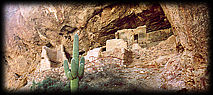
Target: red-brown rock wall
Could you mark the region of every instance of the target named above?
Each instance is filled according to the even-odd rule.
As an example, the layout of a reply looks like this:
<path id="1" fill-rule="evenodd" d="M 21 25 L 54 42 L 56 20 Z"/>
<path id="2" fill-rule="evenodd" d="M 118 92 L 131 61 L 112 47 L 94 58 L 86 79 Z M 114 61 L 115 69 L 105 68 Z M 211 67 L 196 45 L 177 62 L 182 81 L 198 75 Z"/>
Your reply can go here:
<path id="1" fill-rule="evenodd" d="M 200 63 L 204 62 L 205 63 L 207 62 L 208 54 L 208 49 L 209 29 L 210 31 L 209 22 L 209 12 L 207 4 L 203 3 L 161 3 L 161 5 L 169 21 L 170 22 L 176 36 L 177 44 L 177 46 L 181 44 L 184 49 L 187 50 L 192 51 L 193 53 L 193 58 L 195 63 Z"/>
<path id="2" fill-rule="evenodd" d="M 36 65 L 40 62 L 41 58 L 41 54 L 42 46 L 46 46 L 51 48 L 55 48 L 59 45 L 64 45 L 66 54 L 70 57 L 72 53 L 72 43 L 74 34 L 79 30 L 79 44 L 80 52 L 85 52 L 91 49 L 101 46 L 105 45 L 106 40 L 114 38 L 114 34 L 117 30 L 122 29 L 131 28 L 135 28 L 142 25 L 147 25 L 151 31 L 171 27 L 163 12 L 159 4 L 146 3 L 132 4 L 103 4 L 73 3 L 56 4 L 44 3 L 37 3 L 33 4 L 27 3 L 18 4 L 6 4 L 4 9 L 5 15 L 5 24 L 4 49 L 5 59 L 7 63 L 7 68 L 5 73 L 7 74 L 6 78 L 5 87 L 13 89 L 17 89 L 24 85 L 23 83 L 19 84 L 19 82 L 14 78 L 18 76 L 18 80 L 26 80 L 28 74 L 29 74 L 36 69 Z M 10 70 L 10 74 L 6 73 Z"/>

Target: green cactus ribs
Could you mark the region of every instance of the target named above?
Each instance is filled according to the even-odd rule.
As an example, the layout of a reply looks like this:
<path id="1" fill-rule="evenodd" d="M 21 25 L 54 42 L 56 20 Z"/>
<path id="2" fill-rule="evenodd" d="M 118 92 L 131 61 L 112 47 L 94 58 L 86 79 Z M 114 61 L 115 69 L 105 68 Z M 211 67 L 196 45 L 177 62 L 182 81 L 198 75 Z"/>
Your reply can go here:
<path id="1" fill-rule="evenodd" d="M 71 92 L 75 92 L 78 91 L 79 85 L 79 80 L 83 78 L 84 70 L 85 58 L 83 57 L 81 57 L 80 62 L 79 64 L 79 38 L 77 34 L 76 33 L 74 37 L 73 48 L 73 58 L 71 60 L 71 69 L 69 69 L 68 60 L 64 60 L 64 69 L 66 77 L 70 80 L 70 84 Z"/>

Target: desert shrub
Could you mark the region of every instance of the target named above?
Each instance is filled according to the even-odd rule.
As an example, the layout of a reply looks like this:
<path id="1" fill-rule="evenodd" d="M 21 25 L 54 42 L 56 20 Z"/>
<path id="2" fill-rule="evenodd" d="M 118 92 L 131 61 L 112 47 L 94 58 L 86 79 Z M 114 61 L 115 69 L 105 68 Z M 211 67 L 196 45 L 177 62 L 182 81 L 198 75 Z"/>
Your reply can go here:
<path id="1" fill-rule="evenodd" d="M 69 82 L 67 83 L 63 82 L 59 80 L 54 79 L 49 77 L 45 78 L 43 81 L 36 83 L 34 80 L 31 86 L 31 90 L 34 91 L 46 91 L 44 92 L 53 91 L 66 91 L 70 90 Z"/>

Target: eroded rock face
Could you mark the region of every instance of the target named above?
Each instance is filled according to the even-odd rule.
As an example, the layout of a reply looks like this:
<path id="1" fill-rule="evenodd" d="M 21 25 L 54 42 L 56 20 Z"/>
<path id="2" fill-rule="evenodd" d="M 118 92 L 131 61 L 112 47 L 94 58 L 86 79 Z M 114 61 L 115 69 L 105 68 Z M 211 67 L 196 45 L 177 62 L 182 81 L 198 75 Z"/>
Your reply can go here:
<path id="1" fill-rule="evenodd" d="M 170 22 L 176 36 L 176 49 L 178 53 L 175 57 L 171 57 L 171 59 L 176 59 L 167 62 L 161 75 L 167 76 L 164 78 L 168 82 L 163 85 L 162 85 L 165 89 L 169 89 L 173 88 L 178 89 L 183 89 L 185 88 L 191 90 L 205 90 L 209 89 L 209 84 L 208 79 L 209 81 L 209 74 L 206 72 L 209 72 L 207 68 L 208 64 L 208 50 L 209 30 L 210 30 L 209 23 L 209 12 L 207 4 L 203 3 L 198 3 L 194 4 L 190 3 L 172 3 L 174 4 L 161 3 L 161 5 L 164 11 Z M 168 74 L 172 72 L 180 76 L 182 78 L 176 77 L 170 77 L 172 76 Z M 173 68 L 177 68 L 173 70 L 172 71 Z M 189 72 L 186 71 L 191 71 Z"/>
<path id="2" fill-rule="evenodd" d="M 198 69 L 203 70 L 200 68 L 206 68 L 206 65 L 202 63 L 207 63 L 208 51 L 207 53 L 208 46 L 207 46 L 209 26 L 208 27 L 209 22 L 208 7 L 204 4 L 180 4 L 182 3 L 166 4 L 163 3 L 159 4 L 144 3 L 132 4 L 120 4 L 116 3 L 112 4 L 87 4 L 83 3 L 55 4 L 45 3 L 47 4 L 16 4 L 18 5 L 9 4 L 5 6 L 5 36 L 4 49 L 6 63 L 5 65 L 5 87 L 9 90 L 15 90 L 20 88 L 27 83 L 27 75 L 31 74 L 36 68 L 41 59 L 42 46 L 46 46 L 50 48 L 56 48 L 57 45 L 64 45 L 64 48 L 67 58 L 70 58 L 72 54 L 72 47 L 73 37 L 75 33 L 79 33 L 79 46 L 81 54 L 94 48 L 106 45 L 106 41 L 115 37 L 115 32 L 124 29 L 133 29 L 139 26 L 146 25 L 147 29 L 146 28 L 147 33 L 152 31 L 170 28 L 170 22 L 176 39 L 173 39 L 174 37 L 168 39 L 167 43 L 171 43 L 176 42 L 176 48 L 178 52 L 174 57 L 167 57 L 175 60 L 168 61 L 167 64 L 173 61 L 174 65 L 166 65 L 164 70 L 161 75 L 165 75 L 169 72 L 180 72 L 176 69 L 165 69 L 167 68 L 171 68 L 184 65 L 188 70 L 183 70 L 181 77 L 187 76 L 189 80 L 184 79 L 186 84 L 182 85 L 171 83 L 184 83 L 175 78 L 162 86 L 166 88 L 177 87 L 177 88 L 182 87 L 190 88 L 191 81 L 191 77 L 188 77 L 189 74 L 184 75 L 185 71 L 192 70 L 196 73 L 192 80 L 197 80 L 195 85 L 199 86 L 199 83 L 204 83 L 201 87 L 205 89 L 205 85 L 206 81 L 199 81 L 205 74 L 204 70 L 200 73 Z M 145 61 L 143 62 L 150 62 L 146 60 L 158 58 L 157 56 L 153 57 L 149 57 L 151 51 L 164 55 L 163 51 L 154 50 L 154 46 L 146 55 L 142 56 Z M 121 56 L 123 53 L 127 53 L 128 57 L 132 57 L 131 52 L 129 53 L 124 48 L 122 54 L 121 48 L 105 55 L 112 55 L 120 52 L 115 56 Z M 156 60 L 159 63 L 164 63 L 164 58 Z M 169 45 L 160 43 L 158 47 Z M 127 60 L 125 65 L 129 65 L 128 63 L 133 60 Z M 174 53 L 173 48 L 170 53 Z M 170 47 L 174 47 L 173 43 Z M 178 53 L 182 53 L 181 57 Z M 166 16 L 163 15 L 165 11 Z M 172 85 L 171 87 L 167 85 Z M 80 30 L 80 32 L 76 31 Z"/>
<path id="3" fill-rule="evenodd" d="M 17 73 L 20 80 L 25 80 L 27 75 L 34 71 L 41 59 L 42 46 L 46 46 L 50 48 L 56 48 L 57 45 L 64 45 L 65 51 L 67 58 L 70 58 L 72 54 L 72 47 L 73 37 L 76 32 L 80 29 L 79 36 L 79 48 L 80 48 L 79 52 L 83 53 L 97 47 L 105 45 L 108 39 L 115 38 L 114 34 L 117 30 L 122 29 L 135 28 L 142 25 L 146 25 L 148 30 L 151 31 L 171 27 L 163 12 L 159 4 L 140 3 L 138 4 L 96 4 L 80 3 L 58 4 L 54 4 L 44 3 L 42 4 L 36 3 L 34 4 L 7 4 L 4 9 L 5 9 L 5 40 L 4 44 L 5 50 L 4 49 L 6 63 L 10 70 L 9 70 L 11 74 L 8 74 L 8 79 L 12 81 L 4 86 L 7 88 L 18 89 L 24 84 L 17 86 L 13 86 L 18 82 L 15 78 Z"/>
<path id="4" fill-rule="evenodd" d="M 181 46 L 184 48 L 179 48 L 178 52 L 179 51 L 182 51 L 179 49 L 183 49 L 191 51 L 194 53 L 193 55 L 194 59 L 193 57 L 195 63 L 203 63 L 201 62 L 207 63 L 208 47 L 209 31 L 209 12 L 207 4 L 203 3 L 205 4 L 199 3 L 195 4 L 189 3 L 191 4 L 173 3 L 174 4 L 161 3 L 161 5 L 173 28 L 175 36 L 176 34 L 177 36 L 176 38 L 177 42 L 177 46 Z"/>
<path id="5" fill-rule="evenodd" d="M 23 16 L 20 15 L 19 7 L 15 5 L 9 5 L 4 8 L 9 10 L 5 10 L 5 16 L 4 14 L 5 19 L 5 23 L 4 50 L 5 57 L 6 63 L 6 68 L 4 72 L 5 76 L 5 80 L 4 81 L 6 89 L 13 90 L 17 89 L 21 87 L 25 84 L 26 84 L 27 75 L 31 73 L 35 68 L 36 62 L 37 64 L 40 60 L 40 50 L 39 45 L 41 44 L 38 38 L 38 35 L 34 32 L 34 28 L 28 24 L 25 23 Z"/>

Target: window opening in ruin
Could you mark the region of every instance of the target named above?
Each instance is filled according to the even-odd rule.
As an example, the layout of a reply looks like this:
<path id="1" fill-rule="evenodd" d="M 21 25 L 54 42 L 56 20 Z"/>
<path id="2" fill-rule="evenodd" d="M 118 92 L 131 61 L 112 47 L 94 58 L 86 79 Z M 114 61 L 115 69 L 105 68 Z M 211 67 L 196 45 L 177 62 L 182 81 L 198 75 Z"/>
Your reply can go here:
<path id="1" fill-rule="evenodd" d="M 49 47 L 50 48 L 54 47 L 53 46 L 49 41 L 45 46 Z"/>
<path id="2" fill-rule="evenodd" d="M 83 55 L 85 52 L 86 51 L 81 51 L 80 50 L 79 55 Z"/>
<path id="3" fill-rule="evenodd" d="M 134 37 L 134 42 L 135 40 L 138 44 L 138 34 L 135 34 Z"/>
<path id="4" fill-rule="evenodd" d="M 106 47 L 102 47 L 104 48 L 101 48 L 101 52 L 102 52 L 106 51 Z"/>

